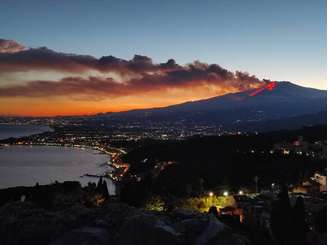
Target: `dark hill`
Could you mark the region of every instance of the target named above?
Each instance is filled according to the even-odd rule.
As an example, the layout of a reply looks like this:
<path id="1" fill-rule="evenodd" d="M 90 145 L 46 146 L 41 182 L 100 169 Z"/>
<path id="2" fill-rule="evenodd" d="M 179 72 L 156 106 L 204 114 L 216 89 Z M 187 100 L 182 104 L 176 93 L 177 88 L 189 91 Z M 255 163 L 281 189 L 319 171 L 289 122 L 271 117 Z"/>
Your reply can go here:
<path id="1" fill-rule="evenodd" d="M 297 128 L 301 126 L 326 123 L 326 112 L 327 108 L 326 104 L 327 94 L 327 90 L 321 90 L 299 86 L 289 82 L 276 82 L 273 88 L 269 89 L 265 86 L 262 91 L 257 91 L 256 89 L 237 93 L 233 93 L 198 101 L 188 102 L 167 107 L 127 111 L 128 112 L 111 113 L 99 115 L 98 117 L 104 119 L 117 122 L 124 121 L 146 123 L 150 122 L 154 123 L 158 122 L 171 123 L 182 122 L 196 124 L 213 124 L 222 125 L 224 129 L 229 129 L 252 130 L 264 131 L 285 128 Z M 297 125 L 293 126 L 296 121 Z M 273 124 L 278 126 L 272 127 Z"/>

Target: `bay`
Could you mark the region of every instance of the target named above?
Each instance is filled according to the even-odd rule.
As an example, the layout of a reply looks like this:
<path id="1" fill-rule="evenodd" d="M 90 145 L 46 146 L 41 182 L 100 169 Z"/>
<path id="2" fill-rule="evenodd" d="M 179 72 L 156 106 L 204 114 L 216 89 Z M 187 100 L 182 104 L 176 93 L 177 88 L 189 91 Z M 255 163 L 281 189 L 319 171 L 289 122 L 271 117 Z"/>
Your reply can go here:
<path id="1" fill-rule="evenodd" d="M 21 146 L 15 145 L 13 146 L 4 146 L 0 147 L 0 189 L 9 187 L 22 186 L 34 186 L 37 182 L 40 184 L 47 184 L 52 183 L 55 181 L 71 181 L 73 180 L 80 181 L 82 185 L 87 185 L 88 182 L 97 182 L 98 178 L 86 177 L 80 177 L 86 174 L 100 175 L 111 170 L 110 166 L 105 163 L 109 160 L 109 156 L 94 150 L 69 147 L 51 146 Z M 115 185 L 110 179 L 106 179 L 107 184 L 110 194 L 115 194 Z"/>
<path id="2" fill-rule="evenodd" d="M 0 124 L 0 140 L 5 139 L 12 137 L 16 138 L 36 134 L 43 133 L 41 132 L 53 131 L 49 126 L 37 125 L 26 125 Z"/>

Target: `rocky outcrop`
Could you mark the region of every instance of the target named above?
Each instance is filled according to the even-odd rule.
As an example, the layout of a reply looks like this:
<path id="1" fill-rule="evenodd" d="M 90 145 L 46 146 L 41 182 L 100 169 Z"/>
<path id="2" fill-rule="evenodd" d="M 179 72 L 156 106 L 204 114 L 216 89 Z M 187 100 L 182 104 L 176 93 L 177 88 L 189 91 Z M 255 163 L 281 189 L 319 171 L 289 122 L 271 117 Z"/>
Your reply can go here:
<path id="1" fill-rule="evenodd" d="M 219 221 L 218 220 L 217 218 L 210 214 L 205 227 L 202 231 L 199 237 L 196 239 L 195 244 L 198 245 L 208 244 L 212 239 L 218 236 L 222 233 L 226 232 L 227 228 L 224 224 Z"/>
<path id="2" fill-rule="evenodd" d="M 18 245 L 22 244 L 45 245 L 90 245 L 105 245 L 115 244 L 124 245 L 135 244 L 150 245 L 154 244 L 161 245 L 185 245 L 190 244 L 205 245 L 209 244 L 244 245 L 248 244 L 246 239 L 242 236 L 233 234 L 231 229 L 216 219 L 214 216 L 210 215 L 184 211 L 180 210 L 169 213 L 157 212 L 146 212 L 120 203 L 114 204 L 108 204 L 103 207 L 89 208 L 80 205 L 58 210 L 54 209 L 42 209 L 30 203 L 10 203 L 0 208 L 0 245 Z"/>
<path id="3" fill-rule="evenodd" d="M 118 245 L 127 245 L 131 244 L 140 245 L 151 245 L 155 244 L 160 245 L 164 244 L 176 245 L 183 244 L 182 239 L 182 234 L 181 234 L 175 230 L 171 223 L 166 220 L 155 215 L 149 214 L 139 214 L 129 218 L 122 227 L 122 235 Z"/>
<path id="4" fill-rule="evenodd" d="M 105 245 L 110 244 L 110 236 L 109 232 L 105 229 L 104 228 L 90 227 L 84 227 L 82 228 L 73 230 L 66 233 L 62 236 L 53 242 L 50 243 L 50 245 L 66 245 L 70 244 L 79 245 Z"/>
<path id="5" fill-rule="evenodd" d="M 53 209 L 44 209 L 37 207 L 30 203 L 10 203 L 0 208 L 0 245 L 18 245 L 23 244 L 44 245 L 49 244 L 64 236 L 63 240 L 58 240 L 63 243 L 66 239 L 65 237 L 70 236 L 69 233 L 76 234 L 76 229 L 80 229 L 91 228 L 103 229 L 107 231 L 110 236 L 110 240 L 117 240 L 119 229 L 125 218 L 133 215 L 136 211 L 135 209 L 122 204 L 118 205 L 114 204 L 99 208 L 87 208 L 82 205 L 73 206 L 69 208 L 57 210 Z M 95 245 L 102 244 L 94 242 Z"/>

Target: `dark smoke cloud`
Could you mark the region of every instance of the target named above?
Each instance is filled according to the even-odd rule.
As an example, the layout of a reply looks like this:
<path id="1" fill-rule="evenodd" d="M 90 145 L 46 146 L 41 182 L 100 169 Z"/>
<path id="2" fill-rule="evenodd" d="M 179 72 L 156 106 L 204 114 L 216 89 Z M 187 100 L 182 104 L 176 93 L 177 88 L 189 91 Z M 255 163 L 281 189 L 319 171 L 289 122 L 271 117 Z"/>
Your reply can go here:
<path id="1" fill-rule="evenodd" d="M 94 69 L 97 61 L 94 57 L 90 56 L 78 55 L 59 53 L 43 47 L 41 48 L 24 50 L 20 52 L 12 53 L 0 53 L 0 72 L 20 71 L 41 70 L 51 70 L 67 72 L 79 72 L 87 70 Z"/>
<path id="2" fill-rule="evenodd" d="M 126 60 L 114 57 L 115 56 L 104 56 L 99 59 L 88 55 L 79 55 L 56 52 L 45 47 L 40 47 L 42 48 L 23 50 L 21 52 L 9 53 L 0 53 L 0 72 L 30 71 L 31 70 L 50 70 L 77 73 L 92 70 L 96 70 L 102 72 L 107 72 L 111 71 L 132 73 L 149 72 L 165 69 L 173 69 L 178 67 L 174 60 L 170 60 L 166 63 L 157 65 L 153 64 L 152 60 L 147 56 L 135 55 L 132 60 Z"/>
<path id="3" fill-rule="evenodd" d="M 20 85 L 0 87 L 0 97 L 22 96 L 29 97 L 36 97 L 66 95 L 86 95 L 115 97 L 140 93 L 147 91 L 156 91 L 161 89 L 203 87 L 210 86 L 218 90 L 228 88 L 237 91 L 241 91 L 261 86 L 266 82 L 243 72 L 232 72 L 225 69 L 216 64 L 208 64 L 197 61 L 187 65 L 179 65 L 172 58 L 165 63 L 155 64 L 148 56 L 135 55 L 133 59 L 129 60 L 120 59 L 113 56 L 105 56 L 98 59 L 92 56 L 60 53 L 46 48 L 32 49 L 23 50 L 13 53 L 0 53 L 0 72 L 31 71 L 50 70 L 54 71 L 76 73 L 76 76 L 69 77 L 56 81 L 30 81 Z M 78 74 L 85 71 L 93 71 L 93 70 L 101 72 L 112 72 L 122 76 L 124 80 L 119 82 L 105 74 L 95 77 L 82 78 Z"/>
<path id="4" fill-rule="evenodd" d="M 243 73 L 222 75 L 217 73 L 208 73 L 206 69 L 204 70 L 174 71 L 166 73 L 163 75 L 159 74 L 149 75 L 145 75 L 141 78 L 129 80 L 127 83 L 118 83 L 111 78 L 95 77 L 84 78 L 78 77 L 69 77 L 56 81 L 30 81 L 23 85 L 9 86 L 0 88 L 0 97 L 13 97 L 17 96 L 32 97 L 41 97 L 67 95 L 87 95 L 107 97 L 116 97 L 141 93 L 151 91 L 157 91 L 161 89 L 176 88 L 187 88 L 200 87 L 210 85 L 219 88 L 238 88 L 235 90 L 242 91 L 257 87 L 264 83 L 249 76 L 247 80 L 244 79 L 248 76 Z M 239 80 L 241 75 L 244 80 L 243 81 Z"/>

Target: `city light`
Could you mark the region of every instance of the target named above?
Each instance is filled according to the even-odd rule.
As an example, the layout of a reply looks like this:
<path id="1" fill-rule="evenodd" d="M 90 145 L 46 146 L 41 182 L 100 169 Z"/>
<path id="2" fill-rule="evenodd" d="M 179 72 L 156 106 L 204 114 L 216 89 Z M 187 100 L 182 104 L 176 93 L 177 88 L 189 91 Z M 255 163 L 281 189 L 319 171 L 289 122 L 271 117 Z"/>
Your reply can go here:
<path id="1" fill-rule="evenodd" d="M 213 192 L 209 192 L 208 195 L 211 197 L 214 195 Z"/>
<path id="2" fill-rule="evenodd" d="M 223 194 L 224 196 L 228 196 L 229 194 L 229 192 L 228 191 L 224 191 Z"/>
<path id="3" fill-rule="evenodd" d="M 239 192 L 239 195 L 244 195 L 244 193 L 241 189 Z"/>

